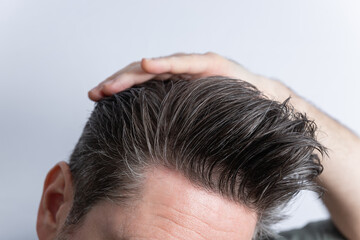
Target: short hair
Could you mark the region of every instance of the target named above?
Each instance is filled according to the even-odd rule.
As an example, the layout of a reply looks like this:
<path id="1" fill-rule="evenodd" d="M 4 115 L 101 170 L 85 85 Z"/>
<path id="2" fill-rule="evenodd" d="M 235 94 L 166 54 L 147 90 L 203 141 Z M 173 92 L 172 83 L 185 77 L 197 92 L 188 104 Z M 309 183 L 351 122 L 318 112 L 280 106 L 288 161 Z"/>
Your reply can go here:
<path id="1" fill-rule="evenodd" d="M 288 100 L 282 103 L 271 100 L 266 97 L 252 85 L 244 81 L 222 77 L 211 77 L 188 81 L 180 78 L 163 81 L 153 80 L 100 100 L 96 105 L 71 156 L 69 163 L 74 185 L 74 201 L 65 225 L 76 226 L 96 203 L 103 200 L 109 200 L 126 205 L 139 196 L 139 190 L 144 183 L 144 172 L 150 167 L 162 166 L 181 173 L 194 184 L 224 197 L 240 203 L 256 211 L 258 218 L 256 237 L 263 236 L 269 233 L 271 224 L 278 222 L 283 216 L 279 211 L 301 190 L 306 189 L 316 191 L 320 190 L 314 179 L 323 171 L 318 155 L 324 153 L 324 147 L 315 139 L 316 125 L 303 114 L 297 112 L 289 105 Z"/>

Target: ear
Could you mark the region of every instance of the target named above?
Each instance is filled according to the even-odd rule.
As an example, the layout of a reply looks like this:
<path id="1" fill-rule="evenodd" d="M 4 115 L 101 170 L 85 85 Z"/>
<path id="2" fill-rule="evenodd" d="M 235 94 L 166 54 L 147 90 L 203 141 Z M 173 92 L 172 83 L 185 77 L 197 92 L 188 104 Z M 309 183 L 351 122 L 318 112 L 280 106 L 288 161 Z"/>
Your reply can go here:
<path id="1" fill-rule="evenodd" d="M 54 239 L 59 231 L 63 225 L 72 205 L 73 199 L 73 190 L 71 173 L 68 164 L 65 162 L 58 162 L 49 172 L 45 180 L 43 192 L 38 212 L 37 225 L 36 227 L 39 239 L 42 240 L 50 239 Z"/>

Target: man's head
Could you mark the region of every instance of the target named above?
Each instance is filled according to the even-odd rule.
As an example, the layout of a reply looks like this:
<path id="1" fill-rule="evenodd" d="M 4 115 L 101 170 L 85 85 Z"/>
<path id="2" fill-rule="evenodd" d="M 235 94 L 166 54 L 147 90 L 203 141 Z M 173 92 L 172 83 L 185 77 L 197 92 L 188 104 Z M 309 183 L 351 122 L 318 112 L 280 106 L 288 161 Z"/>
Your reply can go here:
<path id="1" fill-rule="evenodd" d="M 314 139 L 315 125 L 302 114 L 296 113 L 285 103 L 274 102 L 266 98 L 252 86 L 244 82 L 220 77 L 189 81 L 178 79 L 164 82 L 151 81 L 102 100 L 96 106 L 70 159 L 69 165 L 61 163 L 50 172 L 46 182 L 38 219 L 38 233 L 45 232 L 46 213 L 54 216 L 49 218 L 56 222 L 55 235 L 60 232 L 59 239 L 80 238 L 90 233 L 95 239 L 237 239 L 246 239 L 268 233 L 270 224 L 278 221 L 282 215 L 277 211 L 285 205 L 302 189 L 316 189 L 313 179 L 323 170 L 313 150 L 323 151 L 322 146 Z"/>

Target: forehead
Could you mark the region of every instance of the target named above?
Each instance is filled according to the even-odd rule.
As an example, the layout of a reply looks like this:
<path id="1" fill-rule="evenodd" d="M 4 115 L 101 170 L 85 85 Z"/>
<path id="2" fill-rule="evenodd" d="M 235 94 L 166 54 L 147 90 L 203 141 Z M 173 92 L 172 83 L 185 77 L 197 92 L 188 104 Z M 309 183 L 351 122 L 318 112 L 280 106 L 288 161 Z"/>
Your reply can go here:
<path id="1" fill-rule="evenodd" d="M 101 231 L 111 239 L 128 240 L 153 239 L 164 239 L 183 240 L 188 239 L 219 240 L 232 240 L 251 239 L 253 233 L 255 229 L 257 218 L 255 213 L 243 206 L 225 199 L 213 193 L 197 188 L 184 177 L 180 174 L 163 168 L 154 168 L 147 172 L 146 180 L 141 199 L 130 209 L 126 209 L 111 203 L 102 203 L 95 207 L 94 211 L 101 212 L 92 217 L 102 218 L 107 220 L 95 225 L 102 227 Z M 91 218 L 91 211 L 88 217 Z"/>

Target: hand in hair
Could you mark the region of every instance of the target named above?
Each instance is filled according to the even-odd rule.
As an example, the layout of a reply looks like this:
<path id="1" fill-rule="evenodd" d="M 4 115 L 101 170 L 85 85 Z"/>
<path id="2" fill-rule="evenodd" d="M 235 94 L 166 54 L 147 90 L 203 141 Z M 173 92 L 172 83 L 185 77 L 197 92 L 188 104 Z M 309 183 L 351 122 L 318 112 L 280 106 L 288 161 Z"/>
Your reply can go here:
<path id="1" fill-rule="evenodd" d="M 135 62 L 117 72 L 102 82 L 88 93 L 91 100 L 97 101 L 104 97 L 121 91 L 134 85 L 142 83 L 154 78 L 161 79 L 167 79 L 174 75 L 189 75 L 189 79 L 202 77 L 219 75 L 243 80 L 251 83 L 270 98 L 282 102 L 290 96 L 290 102 L 298 112 L 305 112 L 307 116 L 315 121 L 321 130 L 318 134 L 318 138 L 322 145 L 329 149 L 329 155 L 321 159 L 324 170 L 319 179 L 319 184 L 326 189 L 323 200 L 328 209 L 335 224 L 344 235 L 350 239 L 360 239 L 360 176 L 359 172 L 360 166 L 360 138 L 353 133 L 348 129 L 297 95 L 280 82 L 251 73 L 235 62 L 213 53 L 207 53 L 203 54 L 176 54 L 164 57 L 153 59 L 143 59 L 139 62 Z"/>
<path id="2" fill-rule="evenodd" d="M 212 52 L 209 52 L 204 54 L 175 54 L 163 57 L 148 59 L 144 58 L 140 61 L 132 63 L 112 75 L 102 82 L 96 87 L 89 91 L 89 98 L 94 101 L 98 101 L 105 96 L 109 96 L 116 93 L 131 87 L 134 85 L 143 83 L 154 78 L 166 80 L 167 79 L 174 75 L 188 75 L 191 79 L 210 76 L 225 76 L 244 80 L 258 87 L 265 84 L 260 83 L 260 78 L 244 69 L 241 65 Z"/>

